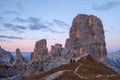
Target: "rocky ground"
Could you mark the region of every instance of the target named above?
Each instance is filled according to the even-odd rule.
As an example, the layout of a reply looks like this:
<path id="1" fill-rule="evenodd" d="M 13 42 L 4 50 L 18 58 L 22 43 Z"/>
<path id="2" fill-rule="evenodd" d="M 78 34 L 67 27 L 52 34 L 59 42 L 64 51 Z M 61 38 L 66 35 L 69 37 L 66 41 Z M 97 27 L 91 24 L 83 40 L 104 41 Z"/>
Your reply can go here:
<path id="1" fill-rule="evenodd" d="M 65 64 L 58 67 L 50 70 L 46 72 L 40 74 L 36 76 L 24 79 L 25 80 L 50 80 L 54 79 L 55 80 L 118 80 L 120 79 L 120 75 L 116 72 L 104 64 L 95 60 L 89 55 L 86 55 L 82 57 L 77 61 L 72 63 Z"/>

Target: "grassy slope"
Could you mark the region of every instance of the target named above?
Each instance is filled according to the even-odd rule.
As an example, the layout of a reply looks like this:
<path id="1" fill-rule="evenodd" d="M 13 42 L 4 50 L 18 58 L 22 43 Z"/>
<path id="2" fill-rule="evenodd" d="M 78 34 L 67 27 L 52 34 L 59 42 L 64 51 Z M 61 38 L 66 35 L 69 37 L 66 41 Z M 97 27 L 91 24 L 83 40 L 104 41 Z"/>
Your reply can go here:
<path id="1" fill-rule="evenodd" d="M 68 72 L 69 71 L 62 73 L 64 74 L 56 78 L 56 80 L 64 80 L 62 79 L 67 80 L 84 80 L 82 79 L 81 79 L 76 75 L 73 73 L 76 68 L 80 63 L 81 65 L 78 70 L 77 73 L 83 77 L 88 79 L 84 79 L 87 80 L 119 80 L 120 78 L 120 76 L 114 71 L 110 68 L 103 64 L 99 62 L 96 62 L 96 61 L 92 59 L 90 55 L 89 55 L 85 57 L 80 59 L 79 61 L 78 59 L 78 62 L 68 64 L 62 65 L 59 67 L 52 69 L 51 70 L 36 76 L 30 78 L 24 79 L 27 80 L 40 80 L 44 77 L 46 77 L 58 71 L 65 70 L 72 70 Z M 108 79 L 107 75 L 115 75 L 117 76 L 109 77 Z M 102 77 L 96 78 L 96 77 L 98 74 L 103 76 L 100 76 Z"/>

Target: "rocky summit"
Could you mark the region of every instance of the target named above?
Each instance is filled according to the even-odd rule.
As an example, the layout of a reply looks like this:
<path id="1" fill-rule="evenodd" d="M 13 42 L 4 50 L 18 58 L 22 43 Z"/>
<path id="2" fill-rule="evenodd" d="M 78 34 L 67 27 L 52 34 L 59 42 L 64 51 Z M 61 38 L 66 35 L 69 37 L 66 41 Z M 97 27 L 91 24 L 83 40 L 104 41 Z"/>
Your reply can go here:
<path id="1" fill-rule="evenodd" d="M 53 46 L 52 44 L 50 54 L 53 56 L 61 56 L 62 46 L 61 44 L 56 44 Z"/>
<path id="2" fill-rule="evenodd" d="M 31 55 L 31 59 L 34 60 L 38 60 L 42 57 L 46 55 L 48 55 L 47 41 L 44 39 L 37 41 L 35 45 L 34 51 Z"/>
<path id="3" fill-rule="evenodd" d="M 86 53 L 91 55 L 92 56 L 97 60 L 101 61 L 105 61 L 107 57 L 106 46 L 104 32 L 102 23 L 100 19 L 95 16 L 91 15 L 79 14 L 73 19 L 72 25 L 69 32 L 69 38 L 66 40 L 65 47 L 69 49 L 75 50 L 79 53 L 77 54 L 86 54 Z"/>

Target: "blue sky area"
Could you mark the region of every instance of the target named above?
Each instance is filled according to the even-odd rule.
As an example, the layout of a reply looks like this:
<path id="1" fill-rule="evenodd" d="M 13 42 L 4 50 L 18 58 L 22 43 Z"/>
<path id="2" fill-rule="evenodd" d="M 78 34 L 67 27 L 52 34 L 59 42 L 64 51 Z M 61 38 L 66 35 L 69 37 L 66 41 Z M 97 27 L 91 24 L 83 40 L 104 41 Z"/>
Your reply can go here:
<path id="1" fill-rule="evenodd" d="M 74 17 L 78 14 L 82 14 L 95 15 L 101 19 L 102 20 L 105 32 L 105 38 L 108 52 L 118 50 L 120 49 L 120 21 L 120 1 L 118 0 L 0 0 L 0 45 L 4 48 L 11 51 L 15 51 L 16 48 L 20 48 L 23 51 L 33 51 L 35 41 L 45 38 L 47 40 L 48 44 L 48 48 L 50 49 L 51 45 L 53 45 L 56 43 L 61 43 L 64 47 L 64 44 L 67 37 L 68 39 L 69 33 L 69 29 L 71 26 L 72 21 Z"/>

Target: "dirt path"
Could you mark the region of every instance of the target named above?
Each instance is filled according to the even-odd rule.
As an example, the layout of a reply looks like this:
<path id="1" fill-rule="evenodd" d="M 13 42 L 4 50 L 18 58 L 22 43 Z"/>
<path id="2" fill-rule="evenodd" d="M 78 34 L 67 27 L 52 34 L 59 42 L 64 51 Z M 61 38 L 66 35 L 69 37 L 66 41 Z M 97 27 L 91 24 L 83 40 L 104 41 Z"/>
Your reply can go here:
<path id="1" fill-rule="evenodd" d="M 74 74 L 75 74 L 80 78 L 84 79 L 82 76 L 77 73 L 78 70 L 81 65 L 82 64 L 78 65 L 76 69 L 74 70 Z"/>

